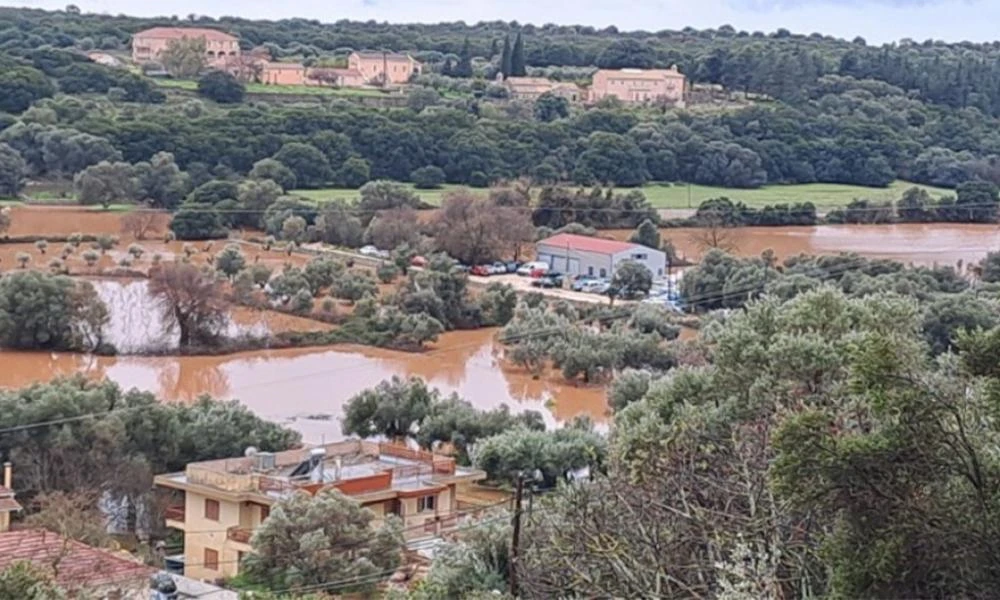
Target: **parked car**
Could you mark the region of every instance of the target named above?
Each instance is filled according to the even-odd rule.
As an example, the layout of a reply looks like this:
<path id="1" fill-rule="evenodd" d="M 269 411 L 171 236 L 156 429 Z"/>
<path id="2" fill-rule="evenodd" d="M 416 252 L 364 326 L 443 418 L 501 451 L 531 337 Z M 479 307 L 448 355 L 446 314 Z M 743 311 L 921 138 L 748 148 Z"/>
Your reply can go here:
<path id="1" fill-rule="evenodd" d="M 561 288 L 563 284 L 563 275 L 556 273 L 549 273 L 541 276 L 531 282 L 532 287 L 549 288 Z"/>
<path id="2" fill-rule="evenodd" d="M 411 266 L 422 267 L 426 266 L 428 261 L 425 257 L 421 256 L 414 256 L 411 260 Z"/>
<path id="3" fill-rule="evenodd" d="M 492 274 L 492 270 L 490 266 L 484 265 L 474 265 L 469 270 L 469 274 L 477 276 L 488 276 Z"/>
<path id="4" fill-rule="evenodd" d="M 379 250 L 376 246 L 372 245 L 367 245 L 359 248 L 359 253 L 366 256 L 378 256 Z"/>
<path id="5" fill-rule="evenodd" d="M 391 256 L 390 252 L 385 250 L 376 250 L 374 256 L 381 259 L 389 259 Z"/>
<path id="6" fill-rule="evenodd" d="M 529 262 L 524 264 L 517 269 L 516 274 L 523 276 L 532 276 L 532 273 L 538 271 L 544 273 L 548 271 L 549 267 L 547 263 L 535 261 L 537 262 Z"/>
<path id="7" fill-rule="evenodd" d="M 518 261 L 514 261 L 506 263 L 506 273 L 516 273 L 519 268 L 521 267 L 522 263 Z"/>
<path id="8" fill-rule="evenodd" d="M 581 291 L 583 287 L 587 285 L 592 282 L 597 281 L 597 278 L 589 275 L 580 275 L 575 278 L 570 288 L 575 291 Z"/>
<path id="9" fill-rule="evenodd" d="M 491 274 L 507 274 L 507 265 L 502 262 L 495 262 L 489 266 Z"/>
<path id="10" fill-rule="evenodd" d="M 582 282 L 578 287 L 576 283 L 574 284 L 573 289 L 577 291 L 588 293 L 604 293 L 609 285 L 606 281 L 598 279 L 592 279 Z"/>

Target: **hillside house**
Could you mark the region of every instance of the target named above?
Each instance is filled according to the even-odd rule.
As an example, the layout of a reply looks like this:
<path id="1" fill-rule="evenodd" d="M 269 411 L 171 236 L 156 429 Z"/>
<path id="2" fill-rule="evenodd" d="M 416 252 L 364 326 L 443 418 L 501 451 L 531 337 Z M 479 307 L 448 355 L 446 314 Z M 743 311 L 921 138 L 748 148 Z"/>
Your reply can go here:
<path id="1" fill-rule="evenodd" d="M 166 510 L 166 525 L 184 532 L 184 575 L 195 579 L 212 580 L 237 575 L 242 554 L 251 551 L 250 541 L 253 531 L 269 516 L 272 504 L 294 493 L 314 493 L 334 487 L 376 513 L 376 524 L 389 513 L 401 517 L 407 541 L 432 538 L 457 526 L 460 513 L 456 496 L 456 487 L 485 479 L 485 472 L 457 466 L 452 458 L 390 444 L 356 440 L 349 440 L 320 446 L 274 453 L 257 453 L 242 457 L 187 464 L 185 472 L 157 475 L 154 481 L 158 488 L 172 490 L 176 503 Z"/>
<path id="2" fill-rule="evenodd" d="M 281 85 L 298 86 L 306 84 L 307 70 L 302 64 L 265 61 L 259 64 L 259 72 L 258 79 L 260 83 L 271 85 Z"/>
<path id="3" fill-rule="evenodd" d="M 668 69 L 625 69 L 617 70 L 601 69 L 594 74 L 587 101 L 594 103 L 606 97 L 614 97 L 627 104 L 654 103 L 666 103 L 683 108 L 686 82 L 686 77 L 676 69 L 675 65 Z"/>
<path id="4" fill-rule="evenodd" d="M 546 93 L 552 93 L 563 97 L 572 102 L 579 102 L 583 97 L 583 91 L 579 86 L 573 83 L 557 82 L 546 78 L 532 77 L 509 77 L 503 83 L 513 98 L 531 101 L 537 100 L 538 97 Z"/>
<path id="5" fill-rule="evenodd" d="M 205 56 L 208 66 L 217 66 L 224 65 L 227 58 L 239 57 L 241 53 L 237 37 L 218 30 L 202 28 L 155 27 L 135 33 L 132 40 L 132 58 L 135 63 L 140 64 L 157 61 L 161 53 L 168 48 L 171 42 L 186 39 L 203 39 L 206 45 Z"/>
<path id="6" fill-rule="evenodd" d="M 367 84 L 380 85 L 387 84 L 394 85 L 407 84 L 413 76 L 421 73 L 422 64 L 407 54 L 394 53 L 381 51 L 377 52 L 364 51 L 362 52 L 352 52 L 348 58 L 348 69 L 359 72 Z"/>
<path id="7" fill-rule="evenodd" d="M 360 71 L 354 69 L 338 68 L 322 68 L 318 67 L 309 69 L 307 83 L 310 85 L 327 85 L 335 87 L 347 88 L 354 87 L 363 87 L 366 82 L 364 77 Z"/>
<path id="8" fill-rule="evenodd" d="M 632 261 L 641 264 L 650 270 L 654 278 L 661 277 L 665 274 L 667 260 L 664 252 L 638 244 L 587 236 L 568 234 L 559 234 L 536 242 L 536 255 L 538 261 L 548 263 L 552 271 L 568 274 L 574 276 L 585 275 L 609 279 L 623 261 Z"/>

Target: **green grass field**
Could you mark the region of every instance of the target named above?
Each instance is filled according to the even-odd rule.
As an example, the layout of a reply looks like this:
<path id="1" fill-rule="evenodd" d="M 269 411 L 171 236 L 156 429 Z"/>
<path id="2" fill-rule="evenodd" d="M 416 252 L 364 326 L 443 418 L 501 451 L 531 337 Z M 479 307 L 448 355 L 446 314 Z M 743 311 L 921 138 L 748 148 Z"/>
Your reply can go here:
<path id="1" fill-rule="evenodd" d="M 705 200 L 724 196 L 734 201 L 740 201 L 752 207 L 785 203 L 789 204 L 808 201 L 820 208 L 833 208 L 846 205 L 857 197 L 877 201 L 893 201 L 899 199 L 905 190 L 914 186 L 927 190 L 933 197 L 955 194 L 953 190 L 909 183 L 902 181 L 896 181 L 886 188 L 875 188 L 838 184 L 818 184 L 774 185 L 752 190 L 681 184 L 648 184 L 641 189 L 655 208 L 696 208 Z M 290 193 L 320 202 L 334 199 L 353 200 L 358 197 L 358 191 L 350 189 L 328 188 L 316 190 L 295 190 Z M 444 194 L 462 186 L 447 185 L 438 190 L 414 190 L 420 198 L 429 204 L 439 205 Z M 477 190 L 480 194 L 486 191 Z"/>
<path id="2" fill-rule="evenodd" d="M 379 90 L 369 89 L 336 88 L 329 87 L 309 86 L 267 85 L 255 83 L 246 84 L 246 92 L 252 94 L 275 94 L 337 96 L 384 96 L 385 94 Z M 197 82 L 192 80 L 164 79 L 155 79 L 156 82 L 160 87 L 193 91 L 197 89 Z"/>
<path id="3" fill-rule="evenodd" d="M 842 207 L 858 197 L 875 201 L 893 201 L 899 199 L 905 190 L 914 186 L 927 190 L 932 197 L 955 194 L 953 190 L 899 181 L 895 181 L 886 188 L 876 188 L 839 184 L 820 184 L 774 185 L 751 190 L 680 184 L 651 184 L 644 186 L 643 191 L 651 203 L 658 208 L 697 208 L 700 203 L 711 198 L 726 197 L 734 201 L 741 201 L 748 206 L 757 207 L 782 203 L 788 204 L 808 201 L 821 208 Z"/>

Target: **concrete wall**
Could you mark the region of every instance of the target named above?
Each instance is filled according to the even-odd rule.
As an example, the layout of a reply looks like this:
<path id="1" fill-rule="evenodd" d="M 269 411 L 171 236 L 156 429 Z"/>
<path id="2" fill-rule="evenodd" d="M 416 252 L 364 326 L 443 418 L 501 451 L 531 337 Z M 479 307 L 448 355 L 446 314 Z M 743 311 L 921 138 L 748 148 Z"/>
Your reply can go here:
<path id="1" fill-rule="evenodd" d="M 537 261 L 547 262 L 552 270 L 574 276 L 585 274 L 597 277 L 610 277 L 613 272 L 613 259 L 612 255 L 589 252 L 544 244 L 536 244 Z"/>

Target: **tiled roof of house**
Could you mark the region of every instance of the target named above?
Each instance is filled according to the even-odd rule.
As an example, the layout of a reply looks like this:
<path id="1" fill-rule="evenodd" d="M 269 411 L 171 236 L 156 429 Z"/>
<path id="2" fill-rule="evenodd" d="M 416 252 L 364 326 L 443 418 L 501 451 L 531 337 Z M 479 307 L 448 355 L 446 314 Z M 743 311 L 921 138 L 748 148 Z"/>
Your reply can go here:
<path id="1" fill-rule="evenodd" d="M 403 53 L 372 51 L 357 51 L 356 54 L 363 58 L 370 59 L 376 58 L 380 60 L 384 58 L 389 61 L 398 61 L 407 62 L 415 60 L 410 55 Z"/>
<path id="2" fill-rule="evenodd" d="M 154 27 L 150 29 L 145 30 L 135 33 L 134 37 L 173 39 L 190 38 L 204 38 L 210 41 L 238 41 L 236 37 L 227 33 L 218 30 L 205 28 Z"/>
<path id="3" fill-rule="evenodd" d="M 148 566 L 116 555 L 108 551 L 92 547 L 43 529 L 26 529 L 0 533 L 0 571 L 18 562 L 28 562 L 41 569 L 55 571 L 57 583 L 66 588 L 87 589 L 112 585 L 124 586 L 146 581 L 156 570 Z"/>
<path id="4" fill-rule="evenodd" d="M 604 254 L 613 254 L 634 249 L 641 246 L 633 243 L 594 237 L 570 234 L 557 234 L 557 235 L 538 241 L 537 244 L 567 249 Z"/>
<path id="5" fill-rule="evenodd" d="M 684 75 L 675 70 L 669 69 L 650 69 L 646 70 L 638 69 L 627 69 L 615 70 L 601 69 L 594 76 L 602 76 L 610 78 L 622 79 L 656 80 L 670 77 L 683 79 Z"/>

